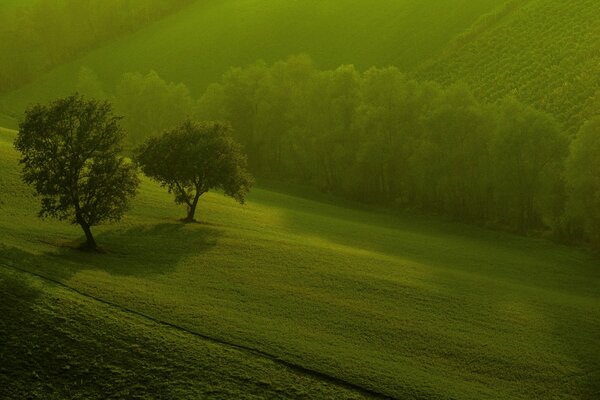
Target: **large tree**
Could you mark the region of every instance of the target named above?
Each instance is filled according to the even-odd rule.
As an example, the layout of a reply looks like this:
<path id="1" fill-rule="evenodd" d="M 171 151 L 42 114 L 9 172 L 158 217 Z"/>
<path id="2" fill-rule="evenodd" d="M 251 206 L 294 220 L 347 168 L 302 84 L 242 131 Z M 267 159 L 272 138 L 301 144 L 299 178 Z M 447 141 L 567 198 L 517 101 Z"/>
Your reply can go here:
<path id="1" fill-rule="evenodd" d="M 569 214 L 580 222 L 590 240 L 595 247 L 600 251 L 600 116 L 585 123 L 571 146 L 571 152 L 567 162 L 566 175 L 569 199 L 568 204 Z"/>
<path id="2" fill-rule="evenodd" d="M 211 189 L 219 189 L 243 204 L 246 195 L 253 183 L 253 179 L 246 169 L 247 160 L 238 143 L 233 140 L 231 127 L 227 124 L 211 122 L 196 122 L 188 121 L 158 137 L 150 138 L 136 150 L 136 159 L 145 174 L 158 182 L 174 195 L 177 204 L 185 204 L 189 210 L 184 221 L 189 222 L 195 221 L 195 214 L 199 198 Z"/>
<path id="3" fill-rule="evenodd" d="M 129 201 L 135 194 L 139 181 L 135 165 L 120 155 L 123 135 L 119 125 L 119 117 L 113 115 L 110 103 L 84 99 L 79 94 L 53 101 L 50 105 L 35 105 L 27 110 L 14 145 L 21 153 L 22 172 L 24 181 L 33 186 L 37 195 L 41 197 L 40 217 L 52 217 L 80 225 L 86 236 L 85 248 L 96 249 L 96 244 L 90 228 L 107 221 L 119 220 L 127 208 Z"/>

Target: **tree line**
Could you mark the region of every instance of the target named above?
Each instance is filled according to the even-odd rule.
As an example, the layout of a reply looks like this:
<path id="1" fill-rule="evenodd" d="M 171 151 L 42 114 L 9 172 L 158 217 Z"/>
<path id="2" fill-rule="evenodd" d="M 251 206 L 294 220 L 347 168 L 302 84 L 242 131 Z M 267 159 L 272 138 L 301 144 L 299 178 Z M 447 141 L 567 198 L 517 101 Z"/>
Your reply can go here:
<path id="1" fill-rule="evenodd" d="M 493 103 L 482 102 L 464 85 L 441 86 L 435 83 L 415 81 L 395 68 L 373 68 L 361 73 L 351 65 L 325 71 L 318 70 L 307 56 L 299 56 L 271 65 L 261 63 L 228 71 L 219 82 L 209 87 L 198 102 L 197 111 L 200 118 L 231 121 L 238 140 L 245 146 L 252 171 L 259 175 L 313 184 L 324 191 L 365 202 L 405 208 L 415 208 L 448 215 L 462 221 L 507 229 L 524 234 L 546 232 L 563 241 L 593 241 L 598 247 L 600 236 L 600 122 L 593 118 L 575 135 L 567 135 L 554 117 L 509 97 Z"/>
<path id="2" fill-rule="evenodd" d="M 449 216 L 457 220 L 529 234 L 549 234 L 562 242 L 588 242 L 600 246 L 600 118 L 592 118 L 574 135 L 567 134 L 553 116 L 509 97 L 493 103 L 480 101 L 465 85 L 442 86 L 431 82 L 414 80 L 393 67 L 369 69 L 363 73 L 348 65 L 332 70 L 318 70 L 308 56 L 296 56 L 270 65 L 262 62 L 243 68 L 233 68 L 195 100 L 185 85 L 166 82 L 154 72 L 126 74 L 109 96 L 91 71 L 83 71 L 79 86 L 81 91 L 110 98 L 121 115 L 130 146 L 136 146 L 187 119 L 225 121 L 232 126 L 235 140 L 243 145 L 250 171 L 258 177 L 291 181 L 314 186 L 323 191 L 362 202 L 406 209 L 417 209 Z"/>
<path id="3" fill-rule="evenodd" d="M 136 30 L 165 15 L 189 3 L 193 0 L 37 0 L 26 1 L 7 12 L 0 12 L 0 53 L 4 57 L 0 67 L 0 92 L 15 88 L 31 80 L 43 72 L 74 58 L 78 55 L 106 41 Z"/>

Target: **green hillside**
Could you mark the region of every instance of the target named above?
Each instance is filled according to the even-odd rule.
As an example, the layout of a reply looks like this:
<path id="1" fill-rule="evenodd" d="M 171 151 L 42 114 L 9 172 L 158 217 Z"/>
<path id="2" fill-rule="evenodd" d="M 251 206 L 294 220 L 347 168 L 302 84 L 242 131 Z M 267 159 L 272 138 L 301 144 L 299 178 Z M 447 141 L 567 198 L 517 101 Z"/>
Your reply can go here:
<path id="1" fill-rule="evenodd" d="M 0 397 L 4 399 L 38 398 L 47 399 L 82 398 L 88 399 L 127 398 L 240 398 L 253 399 L 266 397 L 287 398 L 319 397 L 324 398 L 357 399 L 365 397 L 360 393 L 285 367 L 278 363 L 255 354 L 209 341 L 94 300 L 34 276 L 0 265 L 0 290 L 2 294 L 0 332 L 3 339 L 0 372 Z M 158 374 L 166 379 L 154 379 Z"/>
<path id="2" fill-rule="evenodd" d="M 90 53 L 79 60 L 60 67 L 26 87 L 0 97 L 0 114 L 10 114 L 13 118 L 19 115 L 28 103 L 48 99 L 74 90 L 80 68 L 84 66 L 93 69 L 110 88 L 124 72 L 156 70 L 163 77 L 171 81 L 185 83 L 199 96 L 207 84 L 217 81 L 226 70 L 233 66 L 244 66 L 261 59 L 268 62 L 285 58 L 291 54 L 309 53 L 323 69 L 351 63 L 363 69 L 374 65 L 385 66 L 391 64 L 408 69 L 439 53 L 453 37 L 467 29 L 478 17 L 496 7 L 503 0 L 379 0 L 376 7 L 373 3 L 359 0 L 317 0 L 295 1 L 269 0 L 211 0 L 196 2 L 179 12 L 134 34 L 117 40 Z M 4 117 L 0 122 L 14 126 L 15 122 Z"/>
<path id="3" fill-rule="evenodd" d="M 600 389 L 600 349 L 597 334 L 600 330 L 600 273 L 597 260 L 583 250 L 555 245 L 544 240 L 518 237 L 421 216 L 381 213 L 292 196 L 265 189 L 255 189 L 243 207 L 217 193 L 202 199 L 200 210 L 201 224 L 181 224 L 177 219 L 184 213 L 160 187 L 145 180 L 129 214 L 122 222 L 95 230 L 106 254 L 84 253 L 71 249 L 81 236 L 77 227 L 36 218 L 37 204 L 19 179 L 16 154 L 10 146 L 15 134 L 0 132 L 0 263 L 44 275 L 86 294 L 215 339 L 256 349 L 287 362 L 396 398 L 451 399 L 524 399 L 539 398 L 594 399 Z M 139 359 L 121 358 L 103 364 L 103 377 L 114 380 L 116 397 L 124 382 L 136 382 L 157 391 L 184 390 L 183 395 L 206 389 L 205 382 L 187 385 L 196 371 L 218 390 L 261 384 L 276 391 L 296 387 L 300 396 L 333 397 L 319 390 L 333 390 L 341 398 L 348 393 L 325 384 L 315 387 L 292 371 L 278 371 L 270 362 L 254 374 L 255 357 L 211 347 L 180 333 L 119 313 L 55 287 L 1 267 L 2 285 L 34 287 L 26 299 L 10 297 L 16 311 L 2 317 L 14 345 L 8 352 L 21 358 L 27 342 L 49 347 L 60 362 L 44 363 L 32 372 L 27 365 L 9 375 L 12 382 L 50 376 L 62 388 L 67 378 L 53 374 L 50 369 L 68 367 L 74 359 L 85 367 L 93 362 L 93 346 L 109 346 L 119 355 L 131 346 L 131 337 L 144 349 Z M 130 372 L 138 370 L 138 362 L 151 375 L 160 370 L 161 382 L 149 382 Z M 28 341 L 13 329 L 25 329 L 43 340 Z M 205 357 L 214 357 L 216 365 L 204 373 Z M 91 349 L 66 345 L 91 341 Z M 97 382 L 99 392 L 107 383 Z M 30 349 L 37 358 L 39 349 Z"/>
<path id="4" fill-rule="evenodd" d="M 512 95 L 525 102 L 556 115 L 570 131 L 576 131 L 583 122 L 600 113 L 600 10 L 600 2 L 593 0 L 564 1 L 560 0 L 517 0 L 510 3 L 514 5 L 496 16 L 491 15 L 484 19 L 446 51 L 444 55 L 418 72 L 421 78 L 438 80 L 443 83 L 466 82 L 483 98 L 494 99 L 508 95 Z"/>

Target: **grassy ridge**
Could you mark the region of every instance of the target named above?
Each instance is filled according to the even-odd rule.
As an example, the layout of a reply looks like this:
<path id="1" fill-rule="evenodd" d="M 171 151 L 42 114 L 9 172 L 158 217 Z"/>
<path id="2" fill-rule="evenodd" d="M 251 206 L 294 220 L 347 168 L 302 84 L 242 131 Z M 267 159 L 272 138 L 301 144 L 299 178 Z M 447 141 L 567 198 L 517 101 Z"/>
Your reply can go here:
<path id="1" fill-rule="evenodd" d="M 381 214 L 327 204 L 261 189 L 254 190 L 245 208 L 218 194 L 209 194 L 202 202 L 200 214 L 204 224 L 183 225 L 175 220 L 183 213 L 158 186 L 145 181 L 130 214 L 122 223 L 97 229 L 98 239 L 109 253 L 95 256 L 71 250 L 78 229 L 53 222 L 40 222 L 35 218 L 36 204 L 19 181 L 14 150 L 9 146 L 13 134 L 4 133 L 0 149 L 0 205 L 3 217 L 0 221 L 0 261 L 50 276 L 84 292 L 204 334 L 266 351 L 287 360 L 399 398 L 594 398 L 599 391 L 600 351 L 596 335 L 600 328 L 600 273 L 597 260 L 580 250 L 418 216 Z"/>
<path id="2" fill-rule="evenodd" d="M 593 0 L 568 1 L 554 0 L 517 0 L 495 19 L 492 14 L 475 27 L 471 35 L 464 34 L 465 41 L 454 44 L 437 62 L 429 64 L 418 73 L 421 78 L 438 80 L 443 83 L 462 81 L 472 86 L 481 97 L 492 99 L 512 95 L 527 103 L 556 115 L 567 128 L 574 131 L 586 120 L 599 113 L 600 91 L 600 2 Z"/>
<path id="3" fill-rule="evenodd" d="M 286 58 L 291 54 L 309 53 L 322 68 L 331 68 L 347 63 L 353 63 L 361 68 L 394 64 L 407 69 L 436 54 L 455 36 L 471 25 L 478 17 L 498 4 L 500 0 L 379 0 L 376 7 L 371 3 L 358 0 L 296 1 L 266 0 L 211 0 L 196 2 L 183 10 L 147 28 L 94 51 L 77 61 L 56 69 L 32 84 L 0 97 L 0 113 L 18 116 L 28 103 L 49 99 L 74 90 L 81 66 L 92 68 L 110 88 L 124 72 L 155 70 L 169 81 L 185 83 L 199 96 L 207 84 L 217 81 L 224 72 L 233 66 L 244 66 L 262 58 L 268 62 Z"/>
<path id="4" fill-rule="evenodd" d="M 364 397 L 350 390 L 293 371 L 262 357 L 203 340 L 186 333 L 116 309 L 30 275 L 0 266 L 0 290 L 2 294 L 0 328 L 2 338 L 0 374 L 0 397 L 5 399 L 126 398 L 247 398 L 325 398 L 356 399 Z"/>

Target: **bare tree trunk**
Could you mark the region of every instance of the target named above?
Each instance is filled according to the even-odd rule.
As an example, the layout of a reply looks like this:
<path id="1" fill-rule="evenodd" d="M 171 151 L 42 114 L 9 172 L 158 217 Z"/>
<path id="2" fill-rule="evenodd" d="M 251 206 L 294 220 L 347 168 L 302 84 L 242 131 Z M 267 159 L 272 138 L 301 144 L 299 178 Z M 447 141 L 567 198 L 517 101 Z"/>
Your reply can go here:
<path id="1" fill-rule="evenodd" d="M 97 249 L 97 245 L 91 231 L 90 227 L 88 223 L 81 219 L 79 223 L 83 230 L 85 234 L 86 238 L 85 248 L 92 250 L 96 250 Z"/>

